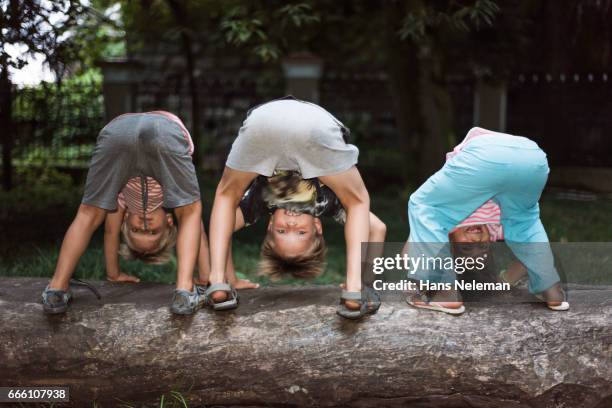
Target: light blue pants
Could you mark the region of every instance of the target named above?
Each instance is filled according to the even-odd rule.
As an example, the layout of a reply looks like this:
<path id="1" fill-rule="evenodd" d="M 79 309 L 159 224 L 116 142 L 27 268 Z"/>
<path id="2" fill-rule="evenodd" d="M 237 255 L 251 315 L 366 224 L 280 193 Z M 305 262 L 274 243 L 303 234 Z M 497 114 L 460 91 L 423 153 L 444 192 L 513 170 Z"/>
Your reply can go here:
<path id="1" fill-rule="evenodd" d="M 410 230 L 409 256 L 450 257 L 449 240 L 448 235 L 451 230 L 489 199 L 493 199 L 501 208 L 501 219 L 506 243 L 528 270 L 530 293 L 540 293 L 560 281 L 554 262 L 547 235 L 540 220 L 538 202 L 547 179 L 549 170 L 545 153 L 532 140 L 517 136 L 497 134 L 479 136 L 470 141 L 462 151 L 450 160 L 411 195 L 408 207 Z M 438 281 L 454 281 L 455 275 L 450 270 L 420 270 L 408 277 Z"/>

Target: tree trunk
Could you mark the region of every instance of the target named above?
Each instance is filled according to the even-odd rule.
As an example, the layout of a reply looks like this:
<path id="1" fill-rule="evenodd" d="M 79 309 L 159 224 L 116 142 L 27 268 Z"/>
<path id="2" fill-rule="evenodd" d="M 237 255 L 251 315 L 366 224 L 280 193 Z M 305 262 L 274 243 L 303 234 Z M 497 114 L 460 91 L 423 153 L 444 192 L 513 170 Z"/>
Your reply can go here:
<path id="1" fill-rule="evenodd" d="M 450 149 L 449 142 L 452 132 L 452 121 L 454 108 L 446 81 L 445 68 L 441 57 L 435 54 L 438 48 L 434 45 L 427 55 L 421 57 L 419 61 L 420 72 L 419 79 L 419 85 L 420 105 L 422 114 L 424 131 L 419 142 L 418 154 L 416 157 L 418 161 L 418 167 L 417 176 L 420 181 L 424 181 L 441 168 L 445 161 L 445 154 Z"/>
<path id="2" fill-rule="evenodd" d="M 334 314 L 340 291 L 337 287 L 274 287 L 241 292 L 241 307 L 232 313 L 201 310 L 193 317 L 174 317 L 167 308 L 173 291 L 171 285 L 96 283 L 103 297 L 100 303 L 85 289 L 74 289 L 76 299 L 65 316 L 44 316 L 39 300 L 47 279 L 7 278 L 0 279 L 0 332 L 0 369 L 2 386 L 69 385 L 73 406 L 91 406 L 95 399 L 100 407 L 117 406 L 119 399 L 128 403 L 153 402 L 172 390 L 181 392 L 192 406 L 220 406 L 485 407 L 560 407 L 605 408 L 612 404 L 612 304 L 610 288 L 572 289 L 567 293 L 573 308 L 567 312 L 550 312 L 539 303 L 467 303 L 467 312 L 459 317 L 409 308 L 399 294 L 386 294 L 380 312 L 359 322 L 347 321 Z"/>
<path id="3" fill-rule="evenodd" d="M 200 140 L 200 103 L 197 82 L 195 76 L 195 60 L 193 46 L 193 42 L 190 36 L 187 32 L 188 28 L 186 12 L 181 4 L 175 0 L 167 0 L 172 11 L 177 24 L 181 31 L 181 41 L 186 63 L 186 68 L 188 81 L 189 91 L 191 99 L 192 137 L 194 144 L 193 161 L 197 168 L 200 160 L 198 148 Z"/>
<path id="4" fill-rule="evenodd" d="M 384 1 L 384 8 L 386 53 L 391 95 L 393 99 L 396 121 L 400 138 L 399 146 L 402 152 L 410 159 L 405 162 L 413 167 L 407 171 L 419 185 L 442 166 L 447 149 L 452 127 L 452 112 L 453 108 L 446 84 L 444 61 L 440 55 L 434 38 L 426 37 L 418 45 L 411 39 L 400 40 L 398 33 L 404 16 L 410 12 L 417 14 L 424 6 L 422 1 L 414 0 L 404 4 L 400 2 Z"/>
<path id="5" fill-rule="evenodd" d="M 2 167 L 3 178 L 2 183 L 4 190 L 8 191 L 12 189 L 13 185 L 12 153 L 14 142 L 14 130 L 12 114 L 12 85 L 9 78 L 8 66 L 4 65 L 1 69 L 0 74 L 0 125 L 2 136 L 2 157 L 3 169 Z"/>
<path id="6" fill-rule="evenodd" d="M 402 42 L 397 33 L 401 25 L 401 19 L 405 12 L 400 2 L 383 1 L 383 8 L 385 35 L 384 39 L 387 69 L 389 80 L 389 91 L 392 97 L 396 124 L 398 132 L 398 147 L 405 157 L 402 178 L 404 182 L 413 180 L 418 168 L 412 158 L 416 157 L 418 144 L 422 130 L 418 96 L 419 92 L 418 81 L 419 73 L 417 57 L 417 48 L 413 42 L 408 40 Z"/>

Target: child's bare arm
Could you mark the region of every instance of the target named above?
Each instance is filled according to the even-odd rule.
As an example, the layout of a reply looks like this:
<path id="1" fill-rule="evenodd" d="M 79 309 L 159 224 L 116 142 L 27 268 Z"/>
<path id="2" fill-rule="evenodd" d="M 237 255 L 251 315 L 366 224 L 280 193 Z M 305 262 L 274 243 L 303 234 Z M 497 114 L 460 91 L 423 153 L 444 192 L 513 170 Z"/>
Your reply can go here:
<path id="1" fill-rule="evenodd" d="M 177 289 L 182 289 L 192 291 L 193 287 L 193 271 L 199 254 L 199 250 L 202 231 L 201 212 L 201 203 L 199 200 L 191 204 L 181 207 L 175 208 L 174 212 L 178 222 L 178 232 L 176 248 L 177 254 Z"/>
<path id="2" fill-rule="evenodd" d="M 351 291 L 361 291 L 361 263 L 362 259 L 361 248 L 361 244 L 368 241 L 370 234 L 370 223 L 369 212 L 370 202 L 369 195 L 361 177 L 356 167 L 352 168 L 342 173 L 336 175 L 319 177 L 320 181 L 329 187 L 336 195 L 347 212 L 347 217 L 345 227 L 345 237 L 347 248 L 347 273 L 346 290 Z"/>
<path id="3" fill-rule="evenodd" d="M 232 234 L 236 227 L 236 210 L 241 198 L 251 182 L 258 175 L 257 173 L 243 172 L 226 167 L 222 177 L 217 188 L 211 217 L 210 228 L 210 240 L 211 270 L 210 283 L 222 283 L 225 278 L 225 271 L 228 259 L 231 238 Z"/>
<path id="4" fill-rule="evenodd" d="M 68 230 L 64 238 L 53 277 L 48 286 L 52 289 L 58 289 L 67 290 L 68 288 L 70 279 L 80 258 L 85 251 L 88 245 L 92 235 L 99 225 L 103 222 L 106 215 L 106 210 L 88 205 L 81 204 L 78 210 L 75 218 Z"/>
<path id="5" fill-rule="evenodd" d="M 111 279 L 111 278 L 116 277 L 120 274 L 118 254 L 120 239 L 121 223 L 122 225 L 124 212 L 120 207 L 117 211 L 108 213 L 105 221 L 104 236 L 104 251 L 106 271 L 107 278 Z"/>
<path id="6" fill-rule="evenodd" d="M 106 217 L 104 232 L 104 251 L 106 270 L 107 280 L 115 282 L 131 282 L 136 283 L 141 280 L 135 276 L 128 275 L 120 271 L 118 254 L 120 242 L 121 226 L 122 226 L 125 209 L 120 207 L 114 212 L 109 212 Z"/>

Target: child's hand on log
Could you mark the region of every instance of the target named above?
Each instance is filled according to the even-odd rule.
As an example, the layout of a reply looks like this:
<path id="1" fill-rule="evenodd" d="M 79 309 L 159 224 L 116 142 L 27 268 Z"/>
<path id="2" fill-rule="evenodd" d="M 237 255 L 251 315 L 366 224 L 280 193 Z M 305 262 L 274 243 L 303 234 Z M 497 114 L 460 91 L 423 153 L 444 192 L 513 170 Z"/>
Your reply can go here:
<path id="1" fill-rule="evenodd" d="M 260 287 L 260 283 L 255 283 L 247 279 L 239 279 L 232 279 L 228 282 L 232 287 L 238 290 L 245 289 L 256 289 Z M 194 277 L 193 281 L 195 285 L 207 287 L 209 283 L 208 280 L 204 280 L 198 277 Z"/>
<path id="2" fill-rule="evenodd" d="M 111 282 L 132 283 L 138 283 L 141 281 L 138 277 L 121 272 L 120 272 L 116 275 L 107 275 L 107 280 Z"/>
<path id="3" fill-rule="evenodd" d="M 256 289 L 260 287 L 260 284 L 258 283 L 253 282 L 248 279 L 236 279 L 235 281 L 229 282 L 232 287 L 239 290 L 242 289 Z"/>

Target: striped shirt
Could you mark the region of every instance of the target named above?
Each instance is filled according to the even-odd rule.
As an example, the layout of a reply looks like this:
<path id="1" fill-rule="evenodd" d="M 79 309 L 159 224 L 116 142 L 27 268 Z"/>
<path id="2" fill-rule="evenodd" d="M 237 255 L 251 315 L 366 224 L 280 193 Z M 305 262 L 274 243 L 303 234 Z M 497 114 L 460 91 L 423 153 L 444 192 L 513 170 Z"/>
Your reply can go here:
<path id="1" fill-rule="evenodd" d="M 490 236 L 491 241 L 503 240 L 503 229 L 501 223 L 501 209 L 491 198 L 454 228 L 453 231 L 458 228 L 474 225 L 486 225 Z M 457 155 L 470 141 L 479 136 L 497 134 L 498 132 L 491 131 L 477 127 L 473 127 L 468 133 L 462 142 L 454 148 L 452 152 L 447 153 L 446 158 L 447 161 Z"/>
<path id="2" fill-rule="evenodd" d="M 126 208 L 132 213 L 142 214 L 144 201 L 141 177 L 137 176 L 130 179 L 122 189 L 117 198 L 118 204 L 121 208 Z M 164 199 L 163 189 L 159 182 L 152 177 L 145 176 L 146 181 L 147 201 L 146 213 L 151 213 L 162 206 Z M 183 123 L 177 116 L 171 113 L 163 111 L 153 111 L 146 113 L 164 116 L 178 124 L 185 138 L 189 144 L 189 154 L 193 155 L 194 146 L 190 135 Z"/>

